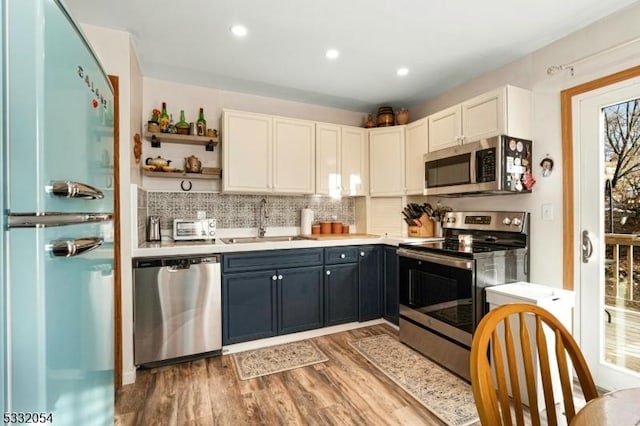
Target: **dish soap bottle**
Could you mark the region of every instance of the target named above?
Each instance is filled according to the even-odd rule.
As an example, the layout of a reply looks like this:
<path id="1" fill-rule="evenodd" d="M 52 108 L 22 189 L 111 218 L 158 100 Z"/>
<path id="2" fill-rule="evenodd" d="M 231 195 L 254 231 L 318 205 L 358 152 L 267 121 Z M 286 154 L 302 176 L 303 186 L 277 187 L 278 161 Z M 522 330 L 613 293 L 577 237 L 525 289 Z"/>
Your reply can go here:
<path id="1" fill-rule="evenodd" d="M 206 132 L 206 121 L 204 117 L 203 110 L 203 108 L 200 108 L 199 111 L 199 118 L 198 118 L 196 123 L 197 129 L 197 135 L 200 136 L 205 136 Z"/>

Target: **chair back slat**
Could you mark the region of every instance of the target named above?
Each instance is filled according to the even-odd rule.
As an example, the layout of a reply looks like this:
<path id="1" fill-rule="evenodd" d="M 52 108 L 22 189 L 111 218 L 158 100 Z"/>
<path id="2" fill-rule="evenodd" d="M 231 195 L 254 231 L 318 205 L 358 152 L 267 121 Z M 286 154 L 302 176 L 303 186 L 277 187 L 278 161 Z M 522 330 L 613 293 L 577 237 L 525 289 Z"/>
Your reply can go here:
<path id="1" fill-rule="evenodd" d="M 541 425 L 538 398 L 538 393 L 544 395 L 548 425 L 558 425 L 558 412 L 555 405 L 551 373 L 558 372 L 560 385 L 557 390 L 562 392 L 562 402 L 568 424 L 576 413 L 573 398 L 571 365 L 578 378 L 586 402 L 598 396 L 594 381 L 579 347 L 571 335 L 558 319 L 541 307 L 531 304 L 508 304 L 496 308 L 483 317 L 474 334 L 471 349 L 471 375 L 473 392 L 482 425 L 513 425 L 511 410 L 515 412 L 517 425 L 525 423 L 521 414 L 524 403 L 528 402 L 531 425 Z M 512 329 L 517 323 L 511 323 L 511 317 L 519 319 L 519 332 L 516 339 Z M 525 387 L 529 398 L 524 398 Z M 513 398 L 509 398 L 509 387 Z"/>
<path id="2" fill-rule="evenodd" d="M 524 412 L 520 389 L 518 374 L 518 364 L 516 359 L 515 346 L 514 340 L 511 329 L 511 322 L 509 318 L 505 318 L 504 323 L 504 336 L 505 348 L 507 356 L 507 362 L 509 374 L 510 387 L 511 389 L 516 420 L 516 424 L 519 426 L 524 426 Z"/>
<path id="3" fill-rule="evenodd" d="M 520 326 L 520 337 L 524 370 L 525 370 L 525 375 L 529 405 L 531 413 L 532 426 L 540 426 L 541 423 L 536 395 L 536 378 L 534 374 L 533 360 L 530 339 L 530 335 L 525 313 L 521 312 L 518 315 Z"/>
<path id="4" fill-rule="evenodd" d="M 540 373 L 542 380 L 542 385 L 547 415 L 548 424 L 554 425 L 557 424 L 557 419 L 554 400 L 550 366 L 548 353 L 546 339 L 541 319 L 539 315 L 535 315 L 536 331 L 536 343 L 538 347 L 538 358 Z"/>
<path id="5" fill-rule="evenodd" d="M 496 382 L 496 388 L 500 405 L 503 421 L 502 425 L 512 425 L 510 407 L 509 396 L 505 374 L 504 363 L 502 352 L 502 348 L 497 329 L 493 331 L 491 342 L 492 358 L 495 366 Z"/>
<path id="6" fill-rule="evenodd" d="M 560 332 L 556 329 L 555 334 L 556 355 L 558 367 L 558 371 L 562 390 L 565 413 L 568 423 L 575 415 L 575 408 L 573 398 L 572 381 L 569 376 L 566 351 Z"/>

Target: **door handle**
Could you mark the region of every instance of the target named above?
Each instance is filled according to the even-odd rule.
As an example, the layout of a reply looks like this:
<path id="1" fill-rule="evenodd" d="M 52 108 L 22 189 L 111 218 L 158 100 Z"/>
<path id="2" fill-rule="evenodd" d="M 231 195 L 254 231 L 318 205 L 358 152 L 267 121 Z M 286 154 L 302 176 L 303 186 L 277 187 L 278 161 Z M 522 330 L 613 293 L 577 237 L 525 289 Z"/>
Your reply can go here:
<path id="1" fill-rule="evenodd" d="M 52 255 L 58 257 L 71 257 L 83 254 L 97 248 L 103 244 L 104 239 L 99 237 L 85 237 L 85 238 L 66 240 L 57 240 L 53 241 L 45 247 L 46 250 L 51 252 Z"/>
<path id="2" fill-rule="evenodd" d="M 589 260 L 593 253 L 593 245 L 589 236 L 589 234 L 587 230 L 583 230 L 582 235 L 582 262 L 587 264 Z"/>
<path id="3" fill-rule="evenodd" d="M 53 196 L 65 198 L 95 199 L 103 199 L 104 195 L 102 191 L 89 185 L 83 183 L 68 181 L 54 181 L 51 185 L 46 188 L 47 192 L 50 192 Z"/>

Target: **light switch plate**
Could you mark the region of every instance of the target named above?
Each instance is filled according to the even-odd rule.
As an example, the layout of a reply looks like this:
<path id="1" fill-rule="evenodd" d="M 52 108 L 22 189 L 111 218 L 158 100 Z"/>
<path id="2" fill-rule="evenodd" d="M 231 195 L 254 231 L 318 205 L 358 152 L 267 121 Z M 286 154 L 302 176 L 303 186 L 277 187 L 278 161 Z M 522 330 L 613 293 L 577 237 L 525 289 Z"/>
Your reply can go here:
<path id="1" fill-rule="evenodd" d="M 545 221 L 552 221 L 554 218 L 554 212 L 553 205 L 551 204 L 543 204 L 541 209 L 542 213 L 542 220 Z"/>
<path id="2" fill-rule="evenodd" d="M 206 219 L 206 211 L 197 211 L 197 219 Z"/>

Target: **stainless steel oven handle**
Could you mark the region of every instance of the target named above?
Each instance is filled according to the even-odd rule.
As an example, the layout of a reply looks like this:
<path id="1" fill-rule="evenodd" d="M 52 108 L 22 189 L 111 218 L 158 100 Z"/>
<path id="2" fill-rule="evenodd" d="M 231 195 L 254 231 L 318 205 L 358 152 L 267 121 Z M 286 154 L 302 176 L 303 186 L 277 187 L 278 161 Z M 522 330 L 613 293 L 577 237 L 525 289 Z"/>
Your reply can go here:
<path id="1" fill-rule="evenodd" d="M 473 265 L 472 261 L 441 255 L 411 250 L 409 249 L 401 248 L 397 250 L 397 255 L 403 257 L 420 260 L 460 269 L 473 270 Z"/>

